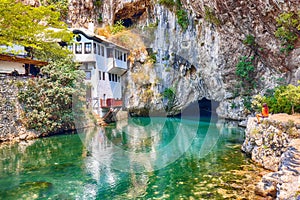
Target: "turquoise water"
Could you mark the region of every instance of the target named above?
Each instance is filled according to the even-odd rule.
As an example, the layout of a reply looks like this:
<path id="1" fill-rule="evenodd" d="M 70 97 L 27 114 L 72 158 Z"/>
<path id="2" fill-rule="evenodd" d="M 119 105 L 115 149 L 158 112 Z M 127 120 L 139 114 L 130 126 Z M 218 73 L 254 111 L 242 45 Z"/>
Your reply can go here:
<path id="1" fill-rule="evenodd" d="M 214 123 L 168 118 L 156 118 L 131 118 L 128 122 L 124 121 L 108 127 L 83 130 L 76 134 L 60 135 L 17 144 L 0 146 L 0 199 L 222 199 L 227 198 L 234 199 L 243 193 L 242 187 L 245 176 L 235 172 L 245 165 L 249 165 L 249 160 L 241 153 L 240 146 L 243 140 L 243 129 L 229 123 L 222 121 Z"/>

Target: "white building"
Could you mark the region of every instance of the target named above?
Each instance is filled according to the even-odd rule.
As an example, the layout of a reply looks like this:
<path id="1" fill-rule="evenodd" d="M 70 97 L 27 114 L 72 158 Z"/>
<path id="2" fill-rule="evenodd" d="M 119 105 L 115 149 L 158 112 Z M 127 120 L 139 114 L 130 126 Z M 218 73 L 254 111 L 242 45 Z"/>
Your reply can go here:
<path id="1" fill-rule="evenodd" d="M 75 35 L 76 33 L 75 42 L 67 47 L 74 53 L 76 62 L 80 63 L 80 69 L 84 70 L 86 74 L 86 82 L 91 86 L 87 88 L 87 99 L 91 100 L 92 107 L 102 116 L 107 112 L 107 110 L 113 107 L 122 107 L 122 86 L 121 82 L 122 76 L 127 70 L 129 64 L 128 60 L 129 50 L 105 39 L 104 37 L 97 35 L 86 29 L 78 28 L 80 29 L 71 29 Z"/>
<path id="2" fill-rule="evenodd" d="M 35 76 L 39 74 L 40 70 L 40 67 L 48 64 L 47 62 L 41 61 L 34 59 L 28 55 L 28 53 L 23 46 L 17 45 L 13 45 L 12 47 L 4 46 L 0 46 L 0 74 L 4 74 L 7 75 L 17 72 L 18 75 L 31 75 Z"/>

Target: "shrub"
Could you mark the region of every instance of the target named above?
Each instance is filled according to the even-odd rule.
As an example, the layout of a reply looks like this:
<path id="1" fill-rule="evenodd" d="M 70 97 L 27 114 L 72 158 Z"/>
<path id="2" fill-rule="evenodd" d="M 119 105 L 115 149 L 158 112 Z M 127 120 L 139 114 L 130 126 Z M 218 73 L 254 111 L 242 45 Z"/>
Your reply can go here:
<path id="1" fill-rule="evenodd" d="M 250 80 L 254 77 L 252 77 L 252 73 L 254 72 L 254 67 L 252 61 L 255 58 L 251 57 L 250 59 L 244 56 L 242 57 L 241 57 L 239 62 L 238 63 L 236 67 L 236 74 L 239 78 L 244 79 L 248 81 L 252 81 Z"/>
<path id="2" fill-rule="evenodd" d="M 167 7 L 167 8 L 171 8 L 176 5 L 175 4 L 174 0 L 159 0 L 159 2 L 158 3 Z"/>
<path id="3" fill-rule="evenodd" d="M 205 15 L 204 18 L 206 21 L 211 23 L 217 26 L 218 26 L 222 23 L 221 22 L 217 17 L 214 11 L 214 10 L 207 6 L 204 6 L 205 11 Z"/>
<path id="4" fill-rule="evenodd" d="M 171 112 L 173 108 L 177 105 L 178 101 L 177 103 L 176 93 L 174 88 L 166 88 L 162 94 L 163 98 L 167 99 L 167 101 L 168 101 L 166 106 L 165 109 L 167 112 Z"/>
<path id="5" fill-rule="evenodd" d="M 239 83 L 236 87 L 236 89 L 239 89 L 241 93 L 240 95 L 251 95 L 253 89 L 256 88 L 256 84 L 254 79 L 255 75 L 254 73 L 255 69 L 253 63 L 254 57 L 250 57 L 250 58 L 244 56 L 242 57 L 241 57 L 237 65 L 236 66 L 236 73 L 237 79 Z"/>
<path id="6" fill-rule="evenodd" d="M 95 0 L 94 3 L 94 4 L 96 7 L 100 7 L 102 4 L 103 3 L 102 0 Z"/>
<path id="7" fill-rule="evenodd" d="M 238 83 L 236 84 L 234 93 L 236 97 L 237 96 L 239 95 L 243 96 L 243 103 L 245 108 L 249 111 L 253 111 L 253 109 L 251 105 L 251 96 L 253 92 L 253 89 L 256 88 L 256 84 L 254 78 L 254 73 L 255 69 L 253 63 L 254 57 L 249 58 L 245 56 L 241 57 L 237 65 L 236 66 L 236 74 Z"/>
<path id="8" fill-rule="evenodd" d="M 77 69 L 76 65 L 69 59 L 52 62 L 48 65 L 43 67 L 41 70 L 45 78 L 30 79 L 25 84 L 25 89 L 19 92 L 18 97 L 20 104 L 22 105 L 23 111 L 21 118 L 26 128 L 33 129 L 46 134 L 65 130 L 74 127 L 74 118 L 79 116 L 72 112 L 72 96 L 76 94 L 79 104 L 73 106 L 79 106 L 78 109 L 80 111 L 85 101 L 85 91 L 79 87 L 83 82 L 84 75 L 83 71 Z"/>
<path id="9" fill-rule="evenodd" d="M 98 23 L 102 23 L 103 21 L 102 14 L 99 14 L 98 19 L 98 21 L 97 19 Z"/>
<path id="10" fill-rule="evenodd" d="M 293 12 L 286 12 L 279 15 L 279 16 L 276 20 L 278 28 L 275 32 L 275 36 L 281 40 L 282 42 L 282 48 L 279 50 L 282 52 L 287 52 L 287 53 L 294 49 L 294 43 L 298 38 L 298 32 L 300 29 L 300 12 L 299 10 L 297 14 Z"/>
<path id="11" fill-rule="evenodd" d="M 149 55 L 149 58 L 150 62 L 155 63 L 157 62 L 156 53 L 151 52 Z"/>
<path id="12" fill-rule="evenodd" d="M 181 0 L 159 0 L 159 4 L 163 5 L 172 10 L 173 10 L 175 6 L 175 12 L 177 19 L 178 24 L 179 24 L 184 31 L 186 30 L 189 24 L 188 15 L 186 11 L 182 8 L 182 5 Z"/>
<path id="13" fill-rule="evenodd" d="M 111 28 L 111 33 L 114 34 L 121 32 L 124 30 L 125 30 L 125 26 L 123 25 L 123 21 L 121 20 L 117 21 Z"/>
<path id="14" fill-rule="evenodd" d="M 261 98 L 254 98 L 257 100 L 262 104 L 264 102 L 268 104 L 270 112 L 273 113 L 285 113 L 292 114 L 296 112 L 300 112 L 300 86 L 288 85 L 286 86 L 280 86 L 275 88 L 274 90 L 270 90 L 268 94 L 267 94 Z"/>
<path id="15" fill-rule="evenodd" d="M 246 45 L 250 46 L 254 46 L 255 44 L 255 37 L 252 35 L 247 35 L 245 39 L 244 41 L 243 39 L 243 43 Z"/>
<path id="16" fill-rule="evenodd" d="M 184 30 L 186 30 L 189 24 L 188 16 L 186 11 L 182 9 L 180 9 L 176 11 L 176 15 L 178 23 L 182 28 Z"/>

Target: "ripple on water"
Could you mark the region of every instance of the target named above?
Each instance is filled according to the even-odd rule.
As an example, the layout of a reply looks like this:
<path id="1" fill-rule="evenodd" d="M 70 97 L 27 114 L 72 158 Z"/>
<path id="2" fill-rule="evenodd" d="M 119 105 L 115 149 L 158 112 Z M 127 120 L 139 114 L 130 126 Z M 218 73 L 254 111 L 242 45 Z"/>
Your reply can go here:
<path id="1" fill-rule="evenodd" d="M 254 192 L 254 183 L 258 181 L 263 170 L 255 165 L 240 151 L 243 135 L 243 129 L 236 127 L 227 127 L 225 123 L 213 124 L 199 123 L 200 128 L 190 147 L 175 161 L 160 169 L 148 172 L 134 173 L 143 166 L 142 159 L 136 159 L 126 156 L 116 148 L 128 150 L 134 148 L 140 151 L 151 151 L 156 148 L 165 147 L 175 136 L 179 127 L 187 134 L 191 127 L 197 127 L 197 121 L 182 122 L 175 119 L 170 120 L 166 119 L 162 120 L 152 119 L 144 122 L 143 119 L 137 119 L 120 129 L 113 126 L 92 130 L 76 135 L 63 135 L 40 139 L 25 147 L 19 148 L 18 144 L 0 149 L 0 198 L 11 199 L 110 199 L 183 199 L 256 199 Z M 174 153 L 183 149 L 181 145 L 186 144 L 181 140 L 173 151 L 166 151 L 163 158 L 172 157 Z M 135 142 L 136 138 L 127 136 L 139 134 L 149 137 L 142 142 Z M 115 168 L 116 163 L 122 164 L 129 169 L 123 171 Z M 204 141 L 210 144 L 202 146 Z M 209 125 L 212 131 L 207 131 Z M 132 131 L 124 134 L 125 130 Z M 151 135 L 155 131 L 155 136 Z M 159 131 L 160 127 L 164 129 Z M 184 139 L 183 135 L 180 139 Z"/>

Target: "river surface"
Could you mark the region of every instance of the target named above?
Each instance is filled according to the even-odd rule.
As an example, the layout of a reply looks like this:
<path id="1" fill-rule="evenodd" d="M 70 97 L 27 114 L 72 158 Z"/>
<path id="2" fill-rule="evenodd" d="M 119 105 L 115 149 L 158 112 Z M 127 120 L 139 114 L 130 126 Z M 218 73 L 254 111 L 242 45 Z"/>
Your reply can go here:
<path id="1" fill-rule="evenodd" d="M 150 199 L 253 199 L 253 185 L 259 170 L 251 162 L 240 150 L 244 137 L 244 130 L 230 123 L 223 121 L 210 122 L 206 120 L 202 121 L 184 120 L 173 118 L 132 118 L 104 128 L 99 127 L 80 131 L 76 134 L 66 134 L 15 144 L 0 146 L 0 199 Z"/>

